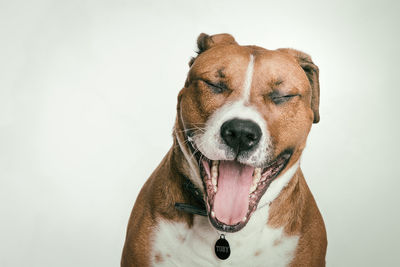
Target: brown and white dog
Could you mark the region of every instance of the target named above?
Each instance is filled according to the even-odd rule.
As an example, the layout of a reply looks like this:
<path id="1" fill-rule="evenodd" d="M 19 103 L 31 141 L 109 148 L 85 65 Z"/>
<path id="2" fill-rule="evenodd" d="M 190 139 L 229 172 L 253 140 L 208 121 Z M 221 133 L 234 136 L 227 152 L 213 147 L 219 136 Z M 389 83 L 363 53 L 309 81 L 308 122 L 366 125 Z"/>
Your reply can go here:
<path id="1" fill-rule="evenodd" d="M 198 39 L 199 55 L 191 60 L 189 73 L 184 87 L 178 95 L 177 115 L 173 133 L 174 145 L 145 184 L 136 200 L 129 222 L 121 266 L 325 266 L 325 258 L 327 241 L 324 223 L 313 197 L 304 179 L 299 163 L 312 123 L 319 122 L 319 91 L 318 68 L 307 54 L 291 49 L 268 50 L 257 46 L 239 46 L 230 34 L 207 35 L 202 33 Z M 223 233 L 230 244 L 230 257 L 223 261 L 216 257 L 214 245 Z M 192 214 L 190 206 L 200 211 L 203 205 L 205 216 Z M 175 208 L 176 203 L 184 203 L 190 208 L 181 210 Z"/>

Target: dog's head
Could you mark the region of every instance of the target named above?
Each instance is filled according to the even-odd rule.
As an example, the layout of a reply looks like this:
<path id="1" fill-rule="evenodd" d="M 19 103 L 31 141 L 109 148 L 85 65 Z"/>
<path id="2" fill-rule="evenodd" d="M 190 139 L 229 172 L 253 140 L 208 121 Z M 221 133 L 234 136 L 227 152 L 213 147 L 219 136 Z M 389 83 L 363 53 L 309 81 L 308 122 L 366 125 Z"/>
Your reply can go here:
<path id="1" fill-rule="evenodd" d="M 230 232 L 238 231 L 245 226 L 271 182 L 276 179 L 292 165 L 298 161 L 304 148 L 311 125 L 319 121 L 319 92 L 318 69 L 307 54 L 291 49 L 268 50 L 257 46 L 239 46 L 230 34 L 221 34 L 210 36 L 202 33 L 198 38 L 198 56 L 190 61 L 190 70 L 184 87 L 179 94 L 177 121 L 175 127 L 175 135 L 188 163 L 187 167 L 190 171 L 189 179 L 203 190 L 210 221 L 217 229 Z"/>

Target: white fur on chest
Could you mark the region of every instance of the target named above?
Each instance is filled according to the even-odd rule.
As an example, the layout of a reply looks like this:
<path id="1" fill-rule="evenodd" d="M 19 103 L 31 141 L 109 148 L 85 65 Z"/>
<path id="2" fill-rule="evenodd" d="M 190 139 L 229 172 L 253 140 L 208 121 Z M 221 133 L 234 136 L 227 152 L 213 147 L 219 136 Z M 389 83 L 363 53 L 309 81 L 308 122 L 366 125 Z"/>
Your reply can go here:
<path id="1" fill-rule="evenodd" d="M 152 256 L 153 266 L 236 266 L 240 267 L 247 266 L 287 266 L 292 260 L 298 241 L 298 236 L 293 236 L 289 237 L 284 235 L 282 229 L 274 229 L 267 226 L 252 230 L 254 225 L 247 225 L 244 229 L 237 233 L 227 233 L 226 236 L 231 248 L 231 256 L 226 260 L 220 260 L 215 256 L 214 249 L 215 242 L 219 239 L 219 235 L 209 223 L 206 217 L 196 216 L 193 227 L 189 229 L 185 224 L 161 221 L 158 226 L 158 230 L 154 237 Z M 266 207 L 261 212 L 268 212 Z"/>
<path id="2" fill-rule="evenodd" d="M 235 233 L 224 233 L 230 245 L 231 250 L 231 254 L 229 258 L 225 260 L 221 260 L 216 257 L 214 251 L 215 242 L 219 239 L 219 234 L 211 225 L 207 217 L 195 216 L 193 225 L 190 229 L 184 223 L 180 223 L 160 220 L 157 228 L 153 236 L 153 248 L 151 254 L 151 261 L 153 266 L 187 266 L 191 267 L 200 266 L 241 266 L 271 266 L 275 267 L 286 266 L 290 263 L 293 258 L 297 245 L 299 236 L 286 236 L 283 232 L 282 228 L 275 229 L 267 226 L 269 203 L 278 196 L 283 187 L 287 185 L 291 178 L 298 168 L 298 163 L 296 163 L 280 177 L 273 182 L 259 203 L 259 209 L 255 211 L 248 223 L 243 229 Z"/>

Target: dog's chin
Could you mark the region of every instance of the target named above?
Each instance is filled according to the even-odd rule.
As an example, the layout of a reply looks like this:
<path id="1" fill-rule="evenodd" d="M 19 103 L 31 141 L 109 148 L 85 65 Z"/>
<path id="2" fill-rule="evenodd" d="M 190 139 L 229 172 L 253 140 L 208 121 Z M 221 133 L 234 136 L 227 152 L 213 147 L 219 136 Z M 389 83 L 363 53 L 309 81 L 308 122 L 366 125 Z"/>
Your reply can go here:
<path id="1" fill-rule="evenodd" d="M 282 152 L 273 160 L 266 164 L 267 167 L 261 168 L 243 164 L 235 160 L 210 160 L 198 150 L 191 147 L 192 152 L 196 158 L 198 163 L 205 193 L 205 200 L 208 216 L 211 223 L 217 230 L 228 232 L 236 232 L 240 230 L 245 226 L 256 209 L 261 198 L 267 190 L 272 181 L 278 176 L 287 165 L 292 154 L 292 150 L 288 149 Z"/>

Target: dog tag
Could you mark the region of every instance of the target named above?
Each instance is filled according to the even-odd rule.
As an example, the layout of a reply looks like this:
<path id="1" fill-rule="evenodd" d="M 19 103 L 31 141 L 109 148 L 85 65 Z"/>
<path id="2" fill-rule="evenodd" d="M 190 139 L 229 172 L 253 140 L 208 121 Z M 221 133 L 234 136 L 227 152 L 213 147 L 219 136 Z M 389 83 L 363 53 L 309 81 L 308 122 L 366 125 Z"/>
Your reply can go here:
<path id="1" fill-rule="evenodd" d="M 230 247 L 228 242 L 225 238 L 225 235 L 221 233 L 220 238 L 215 244 L 215 253 L 218 258 L 222 260 L 223 260 L 227 259 L 230 255 Z"/>

